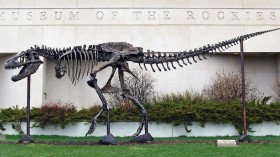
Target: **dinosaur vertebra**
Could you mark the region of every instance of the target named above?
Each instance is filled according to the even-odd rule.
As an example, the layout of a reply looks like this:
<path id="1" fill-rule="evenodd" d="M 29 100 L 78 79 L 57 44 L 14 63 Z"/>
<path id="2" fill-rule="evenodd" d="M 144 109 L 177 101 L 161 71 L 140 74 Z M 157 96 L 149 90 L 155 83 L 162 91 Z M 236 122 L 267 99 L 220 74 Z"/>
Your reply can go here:
<path id="1" fill-rule="evenodd" d="M 18 81 L 36 72 L 42 62 L 39 57 L 40 55 L 57 64 L 55 68 L 57 78 L 61 78 L 67 73 L 74 85 L 84 76 L 90 74 L 90 80 L 88 81 L 88 85 L 96 90 L 97 93 L 100 98 L 103 105 L 102 109 L 92 120 L 92 124 L 87 134 L 89 134 L 93 132 L 96 126 L 97 119 L 105 110 L 107 113 L 107 133 L 109 136 L 110 132 L 109 109 L 103 93 L 108 93 L 121 92 L 122 96 L 129 99 L 138 107 L 142 110 L 142 119 L 137 131 L 133 136 L 138 136 L 141 132 L 142 129 L 145 125 L 145 133 L 144 140 L 151 140 L 152 138 L 148 132 L 148 128 L 147 111 L 139 101 L 131 95 L 131 93 L 126 89 L 124 77 L 124 72 L 127 72 L 134 76 L 135 76 L 128 66 L 128 61 L 136 63 L 142 68 L 141 64 L 143 64 L 145 70 L 147 70 L 146 64 L 150 65 L 151 69 L 155 72 L 154 64 L 159 71 L 165 70 L 163 71 L 171 70 L 171 67 L 176 69 L 175 63 L 180 66 L 192 64 L 192 62 L 198 62 L 196 61 L 206 59 L 205 55 L 211 55 L 217 52 L 222 52 L 244 40 L 266 33 L 277 30 L 280 28 L 248 34 L 217 43 L 217 44 L 208 45 L 188 51 L 180 52 L 152 52 L 154 51 L 143 52 L 142 47 L 134 47 L 130 44 L 123 42 L 110 42 L 97 45 L 81 46 L 70 48 L 58 49 L 48 48 L 45 46 L 40 47 L 36 46 L 20 53 L 16 56 L 8 60 L 5 65 L 5 69 L 11 69 L 23 67 L 18 75 L 12 77 L 12 81 Z M 112 72 L 105 86 L 101 89 L 97 84 L 96 74 L 109 66 L 112 66 Z M 121 85 L 121 89 L 118 89 L 111 86 L 111 81 L 115 73 L 116 69 L 118 69 L 119 79 Z M 99 67 L 97 67 L 99 62 L 105 62 Z"/>

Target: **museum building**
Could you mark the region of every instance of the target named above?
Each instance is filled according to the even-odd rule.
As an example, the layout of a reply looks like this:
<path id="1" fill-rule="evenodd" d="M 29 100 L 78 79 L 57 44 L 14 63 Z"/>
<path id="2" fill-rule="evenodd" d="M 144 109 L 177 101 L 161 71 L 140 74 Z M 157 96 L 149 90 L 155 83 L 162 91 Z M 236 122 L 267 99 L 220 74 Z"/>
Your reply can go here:
<path id="1" fill-rule="evenodd" d="M 280 2 L 276 0 L 193 0 L 121 0 L 117 1 L 111 0 L 50 0 L 46 1 L 36 0 L 0 0 L 0 80 L 1 84 L 0 93 L 1 109 L 17 105 L 26 106 L 26 79 L 16 82 L 11 81 L 11 77 L 19 73 L 20 69 L 12 70 L 5 70 L 4 65 L 9 58 L 36 45 L 62 49 L 69 47 L 100 44 L 107 42 L 127 42 L 136 47 L 142 47 L 144 51 L 151 50 L 158 52 L 180 52 L 202 47 L 208 44 L 214 44 L 250 33 L 272 29 L 280 27 Z M 218 53 L 207 59 L 193 64 L 168 71 L 154 72 L 147 66 L 148 70 L 156 80 L 155 87 L 157 93 L 170 93 L 183 92 L 187 90 L 200 91 L 210 82 L 217 72 L 240 72 L 240 46 L 236 45 L 222 53 Z M 90 79 L 87 75 L 74 86 L 67 76 L 60 79 L 55 78 L 55 64 L 44 58 L 40 58 L 44 62 L 37 72 L 31 76 L 31 105 L 36 106 L 53 101 L 70 102 L 81 108 L 101 103 L 95 91 L 85 83 Z M 249 39 L 244 42 L 246 77 L 266 96 L 274 96 L 273 87 L 280 75 L 280 59 L 279 55 L 280 49 L 280 31 L 275 31 Z M 112 69 L 108 68 L 97 74 L 98 84 L 103 87 L 109 77 Z M 137 64 L 130 63 L 130 67 L 139 68 Z"/>

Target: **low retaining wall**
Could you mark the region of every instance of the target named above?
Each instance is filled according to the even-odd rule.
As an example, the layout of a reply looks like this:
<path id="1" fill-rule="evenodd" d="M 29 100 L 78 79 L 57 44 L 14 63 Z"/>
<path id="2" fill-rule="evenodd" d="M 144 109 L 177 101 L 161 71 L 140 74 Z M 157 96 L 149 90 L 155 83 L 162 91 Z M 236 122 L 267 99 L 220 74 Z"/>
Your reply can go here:
<path id="1" fill-rule="evenodd" d="M 174 126 L 169 123 L 163 123 L 149 122 L 149 132 L 155 137 L 167 137 L 190 136 L 239 136 L 238 132 L 233 125 L 229 124 L 219 124 L 208 122 L 203 129 L 199 124 L 200 123 L 195 122 L 187 128 L 193 130 L 189 133 L 187 133 L 183 125 L 178 126 Z M 59 126 L 50 125 L 44 128 L 45 129 L 39 128 L 31 128 L 31 135 L 51 135 L 74 136 L 85 136 L 85 135 L 89 128 L 89 124 L 84 122 L 80 122 L 74 125 L 69 124 L 63 129 Z M 133 135 L 139 126 L 139 122 L 111 122 L 111 133 L 115 136 L 129 136 Z M 278 125 L 274 122 L 263 122 L 265 123 L 255 124 L 250 127 L 256 132 L 249 132 L 250 135 L 257 136 L 262 136 L 271 135 L 280 136 L 280 125 Z M 96 129 L 91 136 L 104 136 L 106 133 L 106 125 L 98 124 Z M 7 129 L 1 133 L 9 135 L 14 135 L 19 134 L 12 128 L 10 122 L 4 126 Z M 25 131 L 26 129 L 26 123 L 22 123 L 22 130 Z M 144 128 L 142 132 L 144 134 Z"/>

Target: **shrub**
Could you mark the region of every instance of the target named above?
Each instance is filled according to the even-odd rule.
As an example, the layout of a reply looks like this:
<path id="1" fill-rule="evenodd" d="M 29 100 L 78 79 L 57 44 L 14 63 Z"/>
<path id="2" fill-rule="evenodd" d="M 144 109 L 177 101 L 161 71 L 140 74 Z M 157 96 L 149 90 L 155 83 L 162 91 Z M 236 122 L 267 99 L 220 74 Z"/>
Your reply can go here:
<path id="1" fill-rule="evenodd" d="M 242 104 L 240 100 L 226 101 L 228 102 L 223 101 L 211 100 L 203 98 L 202 95 L 187 92 L 179 94 L 169 94 L 154 98 L 152 102 L 144 105 L 148 112 L 149 121 L 162 122 L 168 122 L 177 125 L 184 124 L 187 132 L 192 131 L 186 128 L 194 122 L 199 122 L 203 128 L 206 122 L 223 123 L 232 123 L 239 131 L 241 133 L 243 127 L 242 108 Z M 32 108 L 31 113 L 31 121 L 35 121 L 35 126 L 43 128 L 49 124 L 60 125 L 63 129 L 67 124 L 84 121 L 91 122 L 91 119 L 101 110 L 101 106 L 95 106 L 88 108 L 83 108 L 78 111 L 76 109 L 72 104 L 68 103 L 53 102 L 53 103 L 46 104 L 38 108 Z M 250 125 L 254 123 L 260 123 L 264 121 L 275 121 L 280 122 L 280 103 L 278 102 L 267 104 L 265 100 L 260 101 L 248 101 L 247 106 L 247 127 L 251 132 Z M 136 106 L 129 106 L 128 104 L 121 106 L 113 106 L 110 110 L 110 117 L 112 122 L 117 121 L 140 121 L 141 116 L 141 112 Z M 0 126 L 2 126 L 2 130 L 4 130 L 3 125 L 8 122 L 15 122 L 19 123 L 26 120 L 26 115 L 25 108 L 20 108 L 16 107 L 0 110 Z M 106 115 L 102 114 L 100 117 L 102 122 L 106 122 Z"/>
<path id="2" fill-rule="evenodd" d="M 89 108 L 82 108 L 81 110 L 77 111 L 76 115 L 75 117 L 76 121 L 85 121 L 90 122 L 90 120 L 103 108 L 100 106 L 95 105 L 97 106 L 93 106 Z"/>
<path id="3" fill-rule="evenodd" d="M 44 128 L 45 126 L 50 124 L 59 125 L 63 128 L 69 123 L 75 123 L 77 119 L 75 118 L 77 110 L 76 109 L 73 104 L 69 103 L 63 104 L 60 102 L 50 102 L 52 103 L 45 104 L 41 106 L 41 107 L 37 109 L 37 116 L 34 116 L 33 120 L 35 122 L 33 126 L 35 127 L 39 127 Z"/>
<path id="4" fill-rule="evenodd" d="M 206 122 L 223 123 L 230 123 L 234 125 L 241 135 L 243 127 L 243 119 L 242 104 L 240 100 L 225 101 L 221 101 L 205 99 L 201 95 L 197 94 L 193 94 L 189 92 L 186 92 L 182 94 L 169 94 L 157 99 L 151 106 L 148 111 L 149 111 L 149 121 L 166 122 L 170 122 L 176 125 L 184 124 L 186 128 L 186 131 L 190 132 L 192 130 L 188 130 L 187 126 L 192 124 L 192 122 L 199 122 L 203 128 Z M 266 106 L 266 100 L 260 101 L 249 101 L 247 105 L 247 128 L 251 131 L 250 125 L 256 123 L 260 123 L 264 121 L 280 121 L 280 115 L 278 114 L 280 111 L 280 103 L 272 103 Z"/>
<path id="5" fill-rule="evenodd" d="M 1 130 L 5 130 L 5 128 L 3 126 L 5 123 L 12 122 L 12 128 L 16 130 L 18 133 L 23 134 L 23 132 L 21 128 L 21 122 L 26 121 L 26 108 L 19 108 L 18 106 L 14 106 L 6 109 L 1 109 L 0 116 L 0 128 Z"/>
<path id="6" fill-rule="evenodd" d="M 121 106 L 115 105 L 114 107 L 110 109 L 110 113 L 111 117 L 110 117 L 112 122 L 123 121 L 140 121 L 141 117 L 141 110 L 135 106 L 131 106 L 130 104 L 124 104 Z"/>
<path id="7" fill-rule="evenodd" d="M 212 82 L 207 86 L 203 89 L 203 94 L 204 92 L 205 96 L 211 100 L 224 101 L 229 102 L 237 99 L 241 99 L 242 93 L 242 81 L 241 76 L 240 74 L 232 73 L 227 73 L 221 72 L 223 73 L 216 73 L 216 74 Z M 252 84 L 249 79 L 246 79 L 245 87 L 246 95 L 246 99 L 249 101 L 255 100 L 259 99 L 259 91 Z"/>

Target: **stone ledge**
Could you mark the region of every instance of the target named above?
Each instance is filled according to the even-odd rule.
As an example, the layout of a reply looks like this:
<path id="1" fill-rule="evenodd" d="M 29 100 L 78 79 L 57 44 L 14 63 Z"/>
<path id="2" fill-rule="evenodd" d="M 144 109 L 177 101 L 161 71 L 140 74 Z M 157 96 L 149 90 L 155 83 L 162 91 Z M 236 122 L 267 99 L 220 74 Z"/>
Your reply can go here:
<path id="1" fill-rule="evenodd" d="M 239 136 L 238 132 L 232 124 L 217 124 L 208 121 L 203 129 L 198 122 L 193 122 L 193 125 L 187 128 L 193 130 L 189 133 L 187 133 L 183 125 L 177 126 L 176 127 L 169 123 L 163 123 L 149 122 L 149 131 L 153 137 L 169 137 L 190 136 L 197 137 L 201 136 L 205 137 L 214 136 Z M 44 127 L 46 129 L 36 128 L 31 128 L 31 135 L 50 135 L 73 136 L 85 136 L 85 134 L 89 128 L 89 124 L 85 122 L 80 122 L 74 125 L 70 124 L 66 125 L 65 129 L 62 129 L 58 126 L 53 125 Z M 139 124 L 138 122 L 112 122 L 111 125 L 111 133 L 115 136 L 125 137 L 133 135 L 137 129 Z M 280 136 L 279 129 L 280 129 L 280 125 L 278 125 L 274 122 L 263 122 L 265 123 L 251 125 L 251 128 L 256 132 L 252 133 L 248 133 L 249 135 L 258 136 L 268 136 L 266 135 Z M 98 124 L 96 130 L 89 136 L 104 136 L 106 133 L 106 125 Z M 19 133 L 12 129 L 11 124 L 7 124 L 3 126 L 7 129 L 2 134 L 11 135 L 15 135 Z M 22 130 L 25 131 L 26 129 L 26 124 L 22 122 Z M 143 130 L 141 134 L 144 134 L 144 130 Z"/>
<path id="2" fill-rule="evenodd" d="M 238 146 L 236 141 L 234 140 L 217 140 L 217 146 L 222 147 L 234 147 Z"/>

